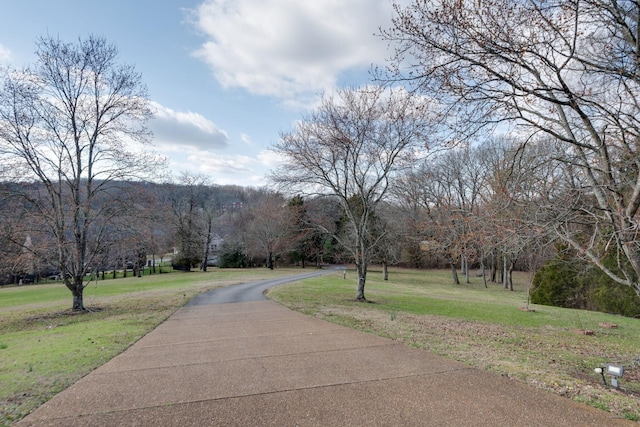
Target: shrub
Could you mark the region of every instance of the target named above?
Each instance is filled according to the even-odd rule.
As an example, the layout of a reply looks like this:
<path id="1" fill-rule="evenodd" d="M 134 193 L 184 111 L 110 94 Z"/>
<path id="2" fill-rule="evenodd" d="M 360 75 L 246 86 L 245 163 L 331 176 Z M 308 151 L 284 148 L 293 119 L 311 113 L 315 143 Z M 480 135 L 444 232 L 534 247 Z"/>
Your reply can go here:
<path id="1" fill-rule="evenodd" d="M 193 258 L 178 256 L 172 260 L 172 268 L 178 270 L 187 271 L 191 271 L 191 268 L 197 265 L 201 260 L 197 258 Z"/>
<path id="2" fill-rule="evenodd" d="M 603 273 L 598 270 L 597 273 L 601 276 L 600 280 L 595 280 L 589 289 L 589 309 L 631 317 L 640 315 L 640 298 L 631 287 L 619 284 L 612 281 Z"/>
<path id="3" fill-rule="evenodd" d="M 531 302 L 538 304 L 582 309 L 586 308 L 585 299 L 585 292 L 580 273 L 580 266 L 575 262 L 562 259 L 556 259 L 545 264 L 535 275 L 533 280 L 531 294 Z"/>
<path id="4" fill-rule="evenodd" d="M 585 309 L 629 316 L 635 316 L 640 314 L 640 299 L 631 287 L 616 283 L 599 269 L 592 265 L 577 259 L 568 259 L 562 256 L 558 256 L 553 260 L 548 262 L 535 274 L 531 294 L 531 303 L 538 304 L 580 309 Z M 615 265 L 611 265 L 611 260 L 606 259 L 607 268 L 615 269 Z"/>
<path id="5" fill-rule="evenodd" d="M 249 264 L 242 244 L 238 242 L 224 242 L 221 248 L 219 256 L 219 268 L 244 268 Z"/>

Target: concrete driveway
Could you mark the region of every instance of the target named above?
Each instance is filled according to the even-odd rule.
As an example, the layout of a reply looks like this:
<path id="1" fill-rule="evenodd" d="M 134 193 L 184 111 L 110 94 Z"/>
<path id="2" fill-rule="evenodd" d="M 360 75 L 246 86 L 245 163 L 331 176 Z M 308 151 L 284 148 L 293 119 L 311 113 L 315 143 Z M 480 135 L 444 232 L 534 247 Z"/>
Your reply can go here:
<path id="1" fill-rule="evenodd" d="M 614 417 L 610 414 L 484 371 L 473 368 L 394 341 L 343 327 L 300 314 L 269 300 L 217 303 L 215 298 L 202 298 L 199 303 L 185 306 L 126 351 L 59 394 L 20 422 L 19 426 L 483 426 L 606 426 L 637 424 Z"/>

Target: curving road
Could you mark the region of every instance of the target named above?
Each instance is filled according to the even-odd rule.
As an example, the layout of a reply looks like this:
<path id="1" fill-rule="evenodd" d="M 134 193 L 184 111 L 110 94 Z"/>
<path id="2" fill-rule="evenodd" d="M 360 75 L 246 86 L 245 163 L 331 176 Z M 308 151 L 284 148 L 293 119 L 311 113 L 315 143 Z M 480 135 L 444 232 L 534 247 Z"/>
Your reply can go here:
<path id="1" fill-rule="evenodd" d="M 188 302 L 186 306 L 198 306 L 212 304 L 235 303 L 265 300 L 267 299 L 264 294 L 265 290 L 284 284 L 322 275 L 334 272 L 337 269 L 328 269 L 326 270 L 319 270 L 309 273 L 287 277 L 267 280 L 255 282 L 245 283 L 218 288 L 208 292 L 198 295 Z"/>

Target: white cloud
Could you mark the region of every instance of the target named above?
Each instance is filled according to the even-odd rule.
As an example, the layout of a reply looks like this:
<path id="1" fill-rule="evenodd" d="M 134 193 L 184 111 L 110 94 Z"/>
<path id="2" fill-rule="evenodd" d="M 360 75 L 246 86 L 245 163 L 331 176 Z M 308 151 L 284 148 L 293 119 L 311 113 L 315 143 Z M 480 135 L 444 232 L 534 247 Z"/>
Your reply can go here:
<path id="1" fill-rule="evenodd" d="M 225 131 L 219 129 L 215 124 L 200 114 L 191 112 L 179 112 L 152 102 L 154 110 L 154 118 L 150 121 L 149 126 L 154 134 L 154 143 L 165 150 L 172 151 L 176 151 L 183 150 L 185 146 L 193 147 L 204 150 L 218 150 L 226 148 L 229 144 L 229 138 Z"/>
<path id="2" fill-rule="evenodd" d="M 240 135 L 240 140 L 233 144 L 225 131 L 221 130 L 212 122 L 200 114 L 191 112 L 178 112 L 152 101 L 152 107 L 154 111 L 154 119 L 150 121 L 149 125 L 154 134 L 154 144 L 158 152 L 168 157 L 169 161 L 169 168 L 173 171 L 188 171 L 209 175 L 214 183 L 224 185 L 230 184 L 248 186 L 261 186 L 265 184 L 264 178 L 269 162 L 264 161 L 263 152 L 255 155 L 248 153 L 247 147 L 253 145 L 250 136 L 244 133 Z"/>
<path id="3" fill-rule="evenodd" d="M 244 144 L 248 146 L 252 146 L 254 145 L 250 135 L 246 134 L 247 133 L 242 133 L 241 136 L 241 140 Z"/>
<path id="4" fill-rule="evenodd" d="M 0 63 L 4 62 L 8 62 L 10 61 L 12 56 L 11 51 L 7 48 L 0 44 Z"/>
<path id="5" fill-rule="evenodd" d="M 175 171 L 181 171 L 186 170 L 204 174 L 210 177 L 213 183 L 223 185 L 261 186 L 265 184 L 265 177 L 266 169 L 257 158 L 243 155 L 224 155 L 196 149 L 189 149 L 178 155 L 171 156 L 171 161 L 170 168 Z"/>
<path id="6" fill-rule="evenodd" d="M 256 162 L 254 158 L 247 156 L 238 155 L 234 156 L 224 155 L 217 155 L 212 153 L 202 152 L 193 152 L 188 157 L 189 164 L 196 165 L 203 172 L 213 175 L 236 175 L 245 174 L 251 171 Z"/>
<path id="7" fill-rule="evenodd" d="M 284 162 L 283 155 L 279 154 L 272 150 L 262 150 L 257 156 L 258 161 L 265 167 L 272 169 L 281 166 Z"/>
<path id="8" fill-rule="evenodd" d="M 208 39 L 195 54 L 211 66 L 215 76 L 223 86 L 242 88 L 254 94 L 273 96 L 286 101 L 305 95 L 313 95 L 333 87 L 343 73 L 367 71 L 372 63 L 382 63 L 387 53 L 386 44 L 373 34 L 381 27 L 388 26 L 392 13 L 391 2 L 387 0 L 321 0 L 311 1 L 289 0 L 207 0 L 194 11 L 193 21 L 196 26 Z"/>

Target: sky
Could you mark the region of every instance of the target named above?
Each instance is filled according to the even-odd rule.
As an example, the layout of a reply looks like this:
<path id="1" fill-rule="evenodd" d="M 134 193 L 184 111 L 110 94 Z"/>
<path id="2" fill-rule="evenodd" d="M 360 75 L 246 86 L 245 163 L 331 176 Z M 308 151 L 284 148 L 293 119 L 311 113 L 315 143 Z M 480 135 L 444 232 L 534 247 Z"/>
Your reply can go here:
<path id="1" fill-rule="evenodd" d="M 371 83 L 371 65 L 383 65 L 390 53 L 385 42 L 377 36 L 380 27 L 388 28 L 393 15 L 392 0 L 19 0 L 0 0 L 0 64 L 20 68 L 35 62 L 35 41 L 42 36 L 52 36 L 66 42 L 73 42 L 91 35 L 103 37 L 119 49 L 119 63 L 133 65 L 142 76 L 156 113 L 149 125 L 154 134 L 153 143 L 155 151 L 168 157 L 171 171 L 177 177 L 183 172 L 207 175 L 212 184 L 260 187 L 267 184 L 265 175 L 277 165 L 278 159 L 269 149 L 283 132 L 289 131 L 318 100 L 321 93 L 329 93 L 336 88 L 361 86 Z"/>

